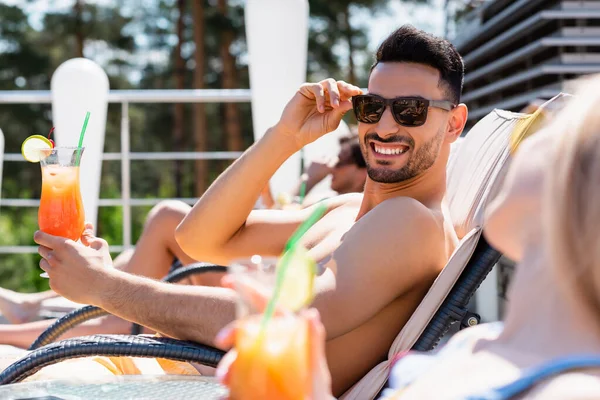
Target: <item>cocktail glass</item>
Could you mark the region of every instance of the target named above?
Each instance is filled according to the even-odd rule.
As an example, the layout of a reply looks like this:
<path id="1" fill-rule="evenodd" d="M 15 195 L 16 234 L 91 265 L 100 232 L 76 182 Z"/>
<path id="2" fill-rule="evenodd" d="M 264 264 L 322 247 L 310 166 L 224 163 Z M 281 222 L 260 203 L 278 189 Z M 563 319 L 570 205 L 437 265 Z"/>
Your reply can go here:
<path id="1" fill-rule="evenodd" d="M 42 190 L 38 215 L 38 222 L 40 230 L 46 233 L 70 239 L 75 241 L 79 240 L 84 229 L 85 216 L 80 188 L 80 170 L 79 163 L 84 149 L 75 147 L 60 147 L 41 151 Z"/>
<path id="2" fill-rule="evenodd" d="M 286 310 L 278 309 L 274 316 L 264 323 L 262 312 L 275 287 L 277 258 L 254 257 L 235 262 L 229 267 L 239 298 L 237 305 L 237 315 L 239 323 L 236 333 L 235 347 L 238 354 L 229 385 L 231 399 L 265 399 L 300 400 L 309 398 L 311 385 L 309 351 L 309 338 L 307 322 L 294 313 Z"/>

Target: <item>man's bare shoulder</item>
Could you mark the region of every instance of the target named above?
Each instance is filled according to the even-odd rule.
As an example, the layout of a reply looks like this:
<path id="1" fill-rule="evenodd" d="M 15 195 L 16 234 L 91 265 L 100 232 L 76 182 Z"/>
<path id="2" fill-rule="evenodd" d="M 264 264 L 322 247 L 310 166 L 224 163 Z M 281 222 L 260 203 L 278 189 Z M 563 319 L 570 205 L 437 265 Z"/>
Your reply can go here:
<path id="1" fill-rule="evenodd" d="M 411 226 L 411 230 L 414 234 L 428 236 L 437 232 L 443 236 L 443 225 L 439 219 L 440 213 L 429 208 L 414 198 L 406 197 L 397 197 L 386 200 L 369 212 L 363 218 L 366 224 L 380 224 L 379 228 L 385 232 L 390 230 L 397 231 L 398 224 L 405 226 Z M 388 223 L 380 223 L 386 221 Z"/>
<path id="2" fill-rule="evenodd" d="M 439 272 L 439 266 L 445 264 L 444 253 L 444 234 L 442 225 L 435 216 L 434 212 L 419 202 L 411 198 L 401 197 L 385 201 L 359 219 L 347 233 L 340 249 L 340 253 L 344 253 L 342 264 L 353 261 L 358 262 L 362 265 L 368 265 L 372 272 L 381 271 L 377 274 L 383 281 L 387 280 L 389 284 L 395 281 L 406 290 L 410 288 L 411 284 L 416 284 L 430 278 Z"/>

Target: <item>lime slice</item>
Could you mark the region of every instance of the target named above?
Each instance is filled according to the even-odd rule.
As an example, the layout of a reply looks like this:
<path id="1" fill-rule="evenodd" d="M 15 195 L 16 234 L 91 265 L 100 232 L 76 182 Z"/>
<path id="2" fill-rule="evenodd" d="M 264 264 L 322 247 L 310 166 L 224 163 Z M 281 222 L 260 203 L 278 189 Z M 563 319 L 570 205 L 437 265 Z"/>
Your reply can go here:
<path id="1" fill-rule="evenodd" d="M 35 163 L 39 162 L 43 154 L 42 150 L 49 150 L 53 148 L 52 144 L 49 139 L 43 136 L 39 135 L 33 135 L 27 138 L 26 138 L 22 145 L 21 151 L 23 156 L 26 160 L 30 162 Z"/>
<path id="2" fill-rule="evenodd" d="M 314 297 L 314 293 L 313 286 L 317 268 L 315 262 L 308 254 L 306 249 L 302 246 L 295 246 L 295 248 L 290 256 L 289 263 L 286 270 L 279 297 L 277 302 L 280 307 L 292 311 L 297 311 L 311 303 Z M 280 263 L 285 258 L 281 257 Z"/>
<path id="3" fill-rule="evenodd" d="M 275 200 L 278 206 L 281 207 L 288 205 L 292 203 L 292 198 L 290 194 L 285 192 L 282 192 L 277 195 L 276 200 Z"/>

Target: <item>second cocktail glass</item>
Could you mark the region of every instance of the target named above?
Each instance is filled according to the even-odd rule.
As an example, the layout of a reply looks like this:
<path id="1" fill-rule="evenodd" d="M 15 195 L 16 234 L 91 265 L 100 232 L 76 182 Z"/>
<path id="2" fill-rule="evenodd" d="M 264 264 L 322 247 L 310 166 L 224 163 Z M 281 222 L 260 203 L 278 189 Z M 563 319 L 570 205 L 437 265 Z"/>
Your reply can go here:
<path id="1" fill-rule="evenodd" d="M 276 281 L 276 272 L 277 258 L 254 257 L 235 262 L 229 267 L 239 298 L 237 312 L 239 323 L 236 333 L 235 348 L 237 352 L 236 366 L 229 385 L 231 399 L 263 399 L 302 400 L 310 397 L 311 382 L 310 378 L 309 335 L 307 322 L 294 313 L 281 309 L 264 325 L 262 313 L 267 300 L 272 296 Z"/>

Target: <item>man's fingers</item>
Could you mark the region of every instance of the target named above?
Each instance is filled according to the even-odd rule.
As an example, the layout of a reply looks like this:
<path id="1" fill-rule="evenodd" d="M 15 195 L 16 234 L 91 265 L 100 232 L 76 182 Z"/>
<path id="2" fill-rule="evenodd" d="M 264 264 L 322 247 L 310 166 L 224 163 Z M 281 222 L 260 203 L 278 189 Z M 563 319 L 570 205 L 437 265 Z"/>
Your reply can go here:
<path id="1" fill-rule="evenodd" d="M 218 381 L 222 384 L 227 386 L 228 385 L 233 372 L 234 367 L 237 356 L 237 350 L 231 350 L 224 356 L 217 367 L 215 375 Z"/>
<path id="2" fill-rule="evenodd" d="M 44 259 L 51 265 L 54 266 L 57 264 L 58 260 L 53 250 L 49 248 L 42 245 L 38 247 L 38 254 Z"/>
<path id="3" fill-rule="evenodd" d="M 318 313 L 317 309 L 310 309 L 305 311 L 303 316 L 307 319 L 308 325 L 310 346 L 310 361 L 312 370 L 318 370 L 322 359 L 325 353 L 324 345 L 325 341 L 325 332 Z"/>
<path id="4" fill-rule="evenodd" d="M 340 93 L 338 89 L 338 86 L 336 81 L 330 78 L 320 82 L 329 98 L 329 102 L 332 108 L 337 108 L 340 103 Z"/>
<path id="5" fill-rule="evenodd" d="M 46 246 L 40 245 L 38 248 L 38 254 L 42 257 L 47 259 L 49 257 L 52 250 Z"/>
<path id="6" fill-rule="evenodd" d="M 320 84 L 316 83 L 304 83 L 300 88 L 299 93 L 305 97 L 310 100 L 315 100 L 317 109 L 321 113 L 325 111 L 325 106 L 326 100 L 324 88 Z"/>
<path id="7" fill-rule="evenodd" d="M 103 239 L 96 236 L 93 231 L 93 225 L 90 223 L 86 223 L 85 228 L 82 234 L 80 239 L 82 244 L 86 246 L 90 247 L 96 250 L 99 250 L 103 248 L 108 246 L 107 242 Z"/>
<path id="8" fill-rule="evenodd" d="M 364 93 L 359 87 L 349 84 L 343 81 L 339 81 L 329 78 L 318 83 L 312 84 L 305 84 L 300 88 L 300 93 L 306 97 L 315 100 L 318 112 L 322 113 L 329 109 L 335 109 L 343 114 L 352 108 L 351 97 Z"/>
<path id="9" fill-rule="evenodd" d="M 52 267 L 51 266 L 45 258 L 42 258 L 39 263 L 40 268 L 44 271 L 49 273 Z"/>
<path id="10" fill-rule="evenodd" d="M 317 110 L 322 113 L 325 111 L 325 106 L 326 102 L 325 91 L 322 85 L 318 84 L 313 84 L 310 89 L 314 96 L 317 104 Z"/>
<path id="11" fill-rule="evenodd" d="M 51 235 L 39 230 L 34 233 L 34 240 L 37 244 L 45 246 L 51 249 L 55 249 L 65 245 L 68 240 L 62 237 Z"/>
<path id="12" fill-rule="evenodd" d="M 308 322 L 309 337 L 310 359 L 311 370 L 315 371 L 319 371 L 326 367 L 325 362 L 325 347 L 326 335 L 324 327 L 321 322 L 319 314 L 316 309 L 309 309 L 305 311 L 304 315 Z"/>
<path id="13" fill-rule="evenodd" d="M 222 287 L 233 289 L 235 288 L 235 282 L 232 276 L 228 274 L 227 274 L 222 277 L 221 282 Z"/>
<path id="14" fill-rule="evenodd" d="M 229 349 L 234 346 L 235 340 L 235 336 L 236 330 L 238 323 L 235 321 L 222 328 L 219 332 L 215 338 L 215 345 L 222 349 Z"/>
<path id="15" fill-rule="evenodd" d="M 95 237 L 92 230 L 91 230 L 86 227 L 86 228 L 83 232 L 80 239 L 82 244 L 84 244 L 86 246 L 90 246 Z"/>
<path id="16" fill-rule="evenodd" d="M 356 86 L 343 81 L 339 81 L 338 80 L 337 85 L 341 98 L 341 100 L 347 100 L 354 96 L 359 95 L 363 93 L 362 89 Z"/>
<path id="17" fill-rule="evenodd" d="M 89 242 L 89 247 L 96 250 L 101 250 L 108 247 L 108 243 L 104 239 L 95 237 Z"/>
<path id="18" fill-rule="evenodd" d="M 329 399 L 331 392 L 331 376 L 327 364 L 325 354 L 325 345 L 326 335 L 325 330 L 320 320 L 319 314 L 316 309 L 309 309 L 303 313 L 303 317 L 305 317 L 308 323 L 309 345 L 309 368 L 312 372 L 313 399 Z"/>
<path id="19" fill-rule="evenodd" d="M 343 113 L 344 113 L 352 109 L 353 107 L 352 102 L 349 100 L 344 100 L 342 101 L 341 101 L 338 109 Z"/>

